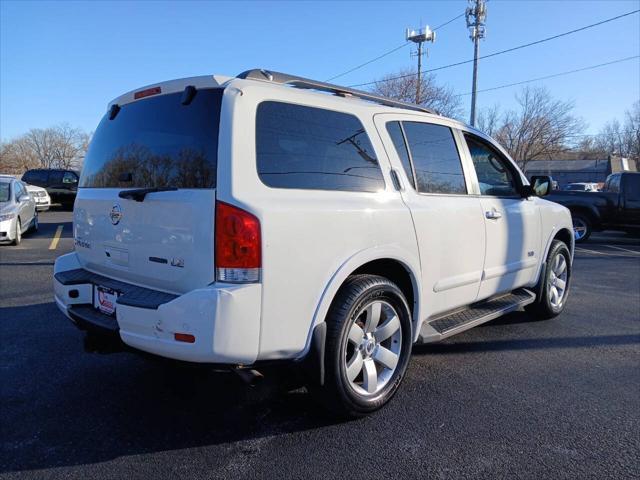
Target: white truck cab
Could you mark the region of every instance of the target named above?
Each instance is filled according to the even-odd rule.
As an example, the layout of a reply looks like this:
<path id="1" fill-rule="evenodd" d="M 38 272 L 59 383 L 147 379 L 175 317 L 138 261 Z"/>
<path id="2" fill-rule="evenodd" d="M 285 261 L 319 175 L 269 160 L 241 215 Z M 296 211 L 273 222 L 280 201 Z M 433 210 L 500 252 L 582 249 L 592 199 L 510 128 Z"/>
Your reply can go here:
<path id="1" fill-rule="evenodd" d="M 502 147 L 479 131 L 426 109 L 338 86 L 264 70 L 252 70 L 235 77 L 206 76 L 163 82 L 128 93 L 112 101 L 94 136 L 86 157 L 74 209 L 74 252 L 57 258 L 54 270 L 55 301 L 62 312 L 90 335 L 112 335 L 134 349 L 177 360 L 256 369 L 264 362 L 284 360 L 305 366 L 309 387 L 329 408 L 351 415 L 364 415 L 384 405 L 395 393 L 407 367 L 413 342 L 435 342 L 523 306 L 547 319 L 560 314 L 567 301 L 574 245 L 572 223 L 568 209 L 540 198 L 550 189 L 550 178 L 540 176 L 533 188 Z"/>

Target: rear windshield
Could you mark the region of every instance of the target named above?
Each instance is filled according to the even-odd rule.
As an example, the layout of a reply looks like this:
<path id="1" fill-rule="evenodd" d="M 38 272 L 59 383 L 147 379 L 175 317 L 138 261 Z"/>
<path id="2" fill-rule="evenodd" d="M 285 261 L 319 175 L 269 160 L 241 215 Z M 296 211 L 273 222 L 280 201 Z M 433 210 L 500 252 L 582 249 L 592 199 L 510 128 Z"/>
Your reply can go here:
<path id="1" fill-rule="evenodd" d="M 197 188 L 214 188 L 216 184 L 217 148 L 222 89 L 204 89 L 198 91 L 189 105 L 182 105 L 182 92 L 153 97 L 124 105 L 112 121 L 107 113 L 101 121 L 94 135 L 85 159 L 79 187 L 151 188 L 158 187 Z"/>

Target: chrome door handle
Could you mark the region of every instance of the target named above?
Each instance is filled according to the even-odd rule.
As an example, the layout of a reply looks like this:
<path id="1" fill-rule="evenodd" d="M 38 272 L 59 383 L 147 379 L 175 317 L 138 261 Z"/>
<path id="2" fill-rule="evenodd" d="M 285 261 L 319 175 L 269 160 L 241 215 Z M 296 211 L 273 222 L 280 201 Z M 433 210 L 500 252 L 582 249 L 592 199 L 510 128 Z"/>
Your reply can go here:
<path id="1" fill-rule="evenodd" d="M 486 218 L 489 219 L 500 219 L 502 216 L 502 214 L 494 208 L 490 211 L 486 211 L 485 214 Z"/>

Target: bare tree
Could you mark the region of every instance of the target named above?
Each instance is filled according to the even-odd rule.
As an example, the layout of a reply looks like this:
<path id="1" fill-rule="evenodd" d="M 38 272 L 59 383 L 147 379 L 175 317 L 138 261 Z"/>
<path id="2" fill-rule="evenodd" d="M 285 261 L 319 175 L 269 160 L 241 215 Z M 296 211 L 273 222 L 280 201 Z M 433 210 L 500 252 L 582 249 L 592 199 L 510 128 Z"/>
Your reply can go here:
<path id="1" fill-rule="evenodd" d="M 626 113 L 624 122 L 622 124 L 617 120 L 609 121 L 603 128 L 597 137 L 595 143 L 598 148 L 608 154 L 614 154 L 633 159 L 640 160 L 640 101 L 636 101 L 633 105 Z"/>
<path id="2" fill-rule="evenodd" d="M 496 106 L 480 115 L 479 124 L 482 129 L 488 129 L 490 134 L 494 136 L 518 163 L 524 169 L 529 161 L 537 159 L 549 159 L 560 155 L 568 150 L 570 145 L 575 144 L 575 137 L 584 130 L 584 123 L 572 114 L 574 106 L 572 102 L 554 99 L 545 87 L 525 87 L 515 96 L 519 108 L 508 111 L 501 115 Z"/>
<path id="3" fill-rule="evenodd" d="M 18 174 L 30 168 L 80 168 L 85 153 L 88 146 L 90 136 L 86 133 L 79 129 L 70 127 L 67 123 L 44 129 L 32 129 L 27 133 L 8 142 L 2 144 L 0 160 L 0 171 L 8 171 Z"/>
<path id="4" fill-rule="evenodd" d="M 495 136 L 498 130 L 501 126 L 501 113 L 498 105 L 496 104 L 492 106 L 482 110 L 479 112 L 477 120 L 477 128 L 485 133 L 490 136 Z"/>
<path id="5" fill-rule="evenodd" d="M 421 100 L 420 104 L 428 108 L 432 108 L 441 114 L 447 116 L 454 118 L 460 118 L 464 113 L 460 97 L 455 95 L 451 88 L 437 84 L 435 75 L 431 74 L 424 74 L 421 79 Z M 409 69 L 397 72 L 393 74 L 388 74 L 377 81 L 372 89 L 373 93 L 409 103 L 415 103 L 417 82 L 417 76 L 414 71 Z"/>

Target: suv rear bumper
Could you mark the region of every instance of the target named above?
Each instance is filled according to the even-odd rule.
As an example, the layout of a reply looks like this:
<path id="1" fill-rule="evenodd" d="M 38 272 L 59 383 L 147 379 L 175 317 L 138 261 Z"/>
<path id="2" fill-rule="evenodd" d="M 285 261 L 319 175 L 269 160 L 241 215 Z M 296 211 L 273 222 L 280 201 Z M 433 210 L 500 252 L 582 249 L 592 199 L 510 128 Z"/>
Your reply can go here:
<path id="1" fill-rule="evenodd" d="M 54 285 L 56 305 L 79 328 L 118 335 L 126 345 L 150 353 L 169 358 L 193 362 L 237 365 L 254 363 L 258 357 L 260 326 L 261 284 L 215 284 L 180 295 L 175 295 L 129 284 L 82 269 L 74 252 L 57 259 L 54 269 Z M 93 309 L 94 285 L 104 286 L 120 292 L 116 307 L 115 317 L 102 314 Z M 193 335 L 196 340 L 192 343 L 176 341 L 174 337 L 175 332 Z"/>

